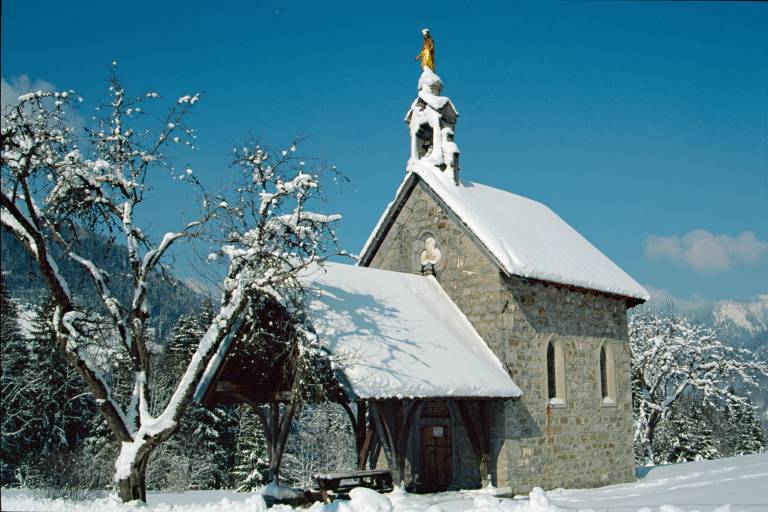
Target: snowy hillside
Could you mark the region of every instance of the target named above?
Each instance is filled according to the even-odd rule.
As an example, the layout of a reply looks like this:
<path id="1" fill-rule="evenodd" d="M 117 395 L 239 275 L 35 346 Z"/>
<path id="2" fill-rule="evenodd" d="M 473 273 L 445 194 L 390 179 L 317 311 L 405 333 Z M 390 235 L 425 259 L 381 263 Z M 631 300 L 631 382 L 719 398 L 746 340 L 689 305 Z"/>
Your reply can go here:
<path id="1" fill-rule="evenodd" d="M 714 310 L 714 321 L 717 326 L 726 326 L 730 324 L 745 330 L 750 333 L 754 333 L 768 329 L 768 294 L 756 296 L 753 301 L 747 302 L 725 301 L 717 303 Z"/>
<path id="2" fill-rule="evenodd" d="M 670 311 L 681 314 L 709 326 L 716 327 L 724 340 L 733 345 L 745 347 L 757 351 L 768 351 L 768 293 L 760 294 L 745 300 L 725 300 L 714 302 L 688 301 L 675 301 L 663 290 L 658 290 L 652 296 L 651 301 L 638 309 L 645 309 L 665 311 Z"/>
<path id="3" fill-rule="evenodd" d="M 768 294 L 759 295 L 748 301 L 722 301 L 714 304 L 712 314 L 712 323 L 722 331 L 724 335 L 734 338 L 734 341 L 743 344 L 749 344 L 756 348 L 760 348 L 761 343 L 757 343 L 756 340 L 768 341 Z"/>
<path id="4" fill-rule="evenodd" d="M 482 491 L 441 493 L 430 495 L 416 495 L 394 492 L 384 496 L 362 489 L 353 492 L 352 501 L 338 500 L 330 505 L 314 504 L 309 512 L 553 512 L 580 511 L 607 512 L 611 511 L 666 512 L 765 512 L 768 508 L 768 453 L 716 460 L 641 469 L 641 477 L 635 482 L 594 489 L 558 490 L 545 493 L 536 490 L 529 496 L 501 499 Z M 148 506 L 140 508 L 145 512 L 255 512 L 266 509 L 263 500 L 257 495 L 227 491 L 197 491 L 180 494 L 148 493 Z M 84 512 L 89 511 L 118 512 L 135 512 L 138 508 L 109 498 L 77 503 L 33 498 L 27 491 L 2 489 L 2 509 L 8 511 Z M 271 510 L 287 512 L 293 510 L 286 506 L 277 506 Z"/>

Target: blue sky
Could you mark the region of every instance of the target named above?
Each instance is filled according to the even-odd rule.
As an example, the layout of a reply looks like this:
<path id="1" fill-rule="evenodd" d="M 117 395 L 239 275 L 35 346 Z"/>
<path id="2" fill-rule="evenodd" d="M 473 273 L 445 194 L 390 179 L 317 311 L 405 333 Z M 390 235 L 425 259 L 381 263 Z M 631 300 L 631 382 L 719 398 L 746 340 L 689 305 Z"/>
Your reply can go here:
<path id="1" fill-rule="evenodd" d="M 421 46 L 420 28 L 430 27 L 437 44 L 437 71 L 461 115 L 455 136 L 462 153 L 462 178 L 496 186 L 545 202 L 640 282 L 681 299 L 742 299 L 768 291 L 768 5 L 755 3 L 550 3 L 382 2 L 377 4 L 314 2 L 43 2 L 8 0 L 2 4 L 2 74 L 5 89 L 44 82 L 78 90 L 92 104 L 102 97 L 110 61 L 116 59 L 127 86 L 137 92 L 156 90 L 171 100 L 190 91 L 205 93 L 192 121 L 200 133 L 200 150 L 179 161 L 213 177 L 225 172 L 231 146 L 253 135 L 272 145 L 287 145 L 294 136 L 305 136 L 304 154 L 325 158 L 353 180 L 329 200 L 328 208 L 343 213 L 342 242 L 357 253 L 403 176 L 408 155 L 407 129 L 402 119 L 415 95 L 419 69 L 414 59 Z M 168 200 L 152 209 L 156 229 L 171 229 L 178 205 Z"/>

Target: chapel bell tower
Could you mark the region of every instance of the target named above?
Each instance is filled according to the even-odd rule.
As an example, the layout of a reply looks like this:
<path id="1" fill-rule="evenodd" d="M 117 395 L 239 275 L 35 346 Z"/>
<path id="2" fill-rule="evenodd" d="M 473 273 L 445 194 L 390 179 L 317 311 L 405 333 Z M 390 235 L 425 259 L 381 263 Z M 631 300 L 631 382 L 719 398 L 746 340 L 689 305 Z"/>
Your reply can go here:
<path id="1" fill-rule="evenodd" d="M 410 133 L 410 155 L 409 164 L 418 162 L 435 167 L 449 176 L 457 185 L 459 181 L 459 149 L 454 141 L 455 129 L 458 113 L 448 97 L 440 95 L 443 85 L 441 79 L 434 71 L 434 43 L 427 29 L 423 29 L 424 45 L 421 52 L 417 58 L 421 58 L 423 71 L 418 83 L 418 95 L 405 117 Z"/>

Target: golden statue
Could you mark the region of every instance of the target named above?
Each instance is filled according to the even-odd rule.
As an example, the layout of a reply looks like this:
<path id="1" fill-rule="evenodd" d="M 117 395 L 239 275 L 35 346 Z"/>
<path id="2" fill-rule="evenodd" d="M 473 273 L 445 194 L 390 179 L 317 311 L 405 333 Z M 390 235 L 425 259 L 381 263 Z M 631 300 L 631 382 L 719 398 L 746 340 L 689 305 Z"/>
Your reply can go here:
<path id="1" fill-rule="evenodd" d="M 421 68 L 428 67 L 433 71 L 435 71 L 434 41 L 431 37 L 428 29 L 423 29 L 422 31 L 424 39 L 422 49 L 415 59 L 417 60 L 421 59 Z"/>

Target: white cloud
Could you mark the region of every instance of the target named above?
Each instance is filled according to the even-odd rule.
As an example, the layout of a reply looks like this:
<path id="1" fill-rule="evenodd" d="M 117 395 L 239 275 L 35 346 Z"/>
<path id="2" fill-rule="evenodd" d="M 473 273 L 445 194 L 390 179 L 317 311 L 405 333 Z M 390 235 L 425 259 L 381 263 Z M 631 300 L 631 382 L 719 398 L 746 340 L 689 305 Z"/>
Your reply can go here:
<path id="1" fill-rule="evenodd" d="M 18 105 L 18 97 L 29 92 L 38 91 L 52 92 L 57 90 L 55 85 L 47 81 L 39 79 L 31 80 L 26 74 L 22 74 L 7 81 L 4 76 L 0 78 L 0 102 L 4 110 L 6 106 Z M 69 108 L 65 118 L 67 123 L 78 131 L 85 126 L 85 121 L 74 108 Z"/>
<path id="2" fill-rule="evenodd" d="M 12 79 L 8 82 L 4 77 L 0 79 L 0 100 L 3 107 L 10 105 L 17 105 L 19 96 L 26 93 L 40 90 L 50 92 L 55 90 L 55 86 L 49 82 L 37 79 L 32 81 L 27 75 L 23 74 Z"/>
<path id="3" fill-rule="evenodd" d="M 702 229 L 698 229 L 688 232 L 680 237 L 676 235 L 666 236 L 650 235 L 645 242 L 645 253 L 648 258 L 658 260 L 669 260 L 690 266 L 698 271 L 719 270 L 728 269 L 740 264 L 757 262 L 768 254 L 768 242 L 758 239 L 752 231 L 746 231 L 735 237 L 721 234 L 717 235 Z"/>

